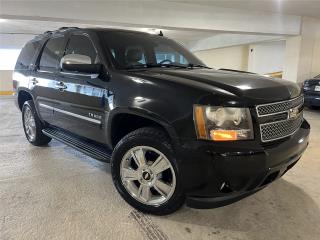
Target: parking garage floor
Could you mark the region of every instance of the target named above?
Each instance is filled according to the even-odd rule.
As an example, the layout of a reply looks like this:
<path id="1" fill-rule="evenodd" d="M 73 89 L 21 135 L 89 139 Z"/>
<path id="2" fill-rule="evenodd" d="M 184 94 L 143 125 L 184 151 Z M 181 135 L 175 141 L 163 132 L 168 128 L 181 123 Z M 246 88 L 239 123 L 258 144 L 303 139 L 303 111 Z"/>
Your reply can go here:
<path id="1" fill-rule="evenodd" d="M 154 240 L 181 239 L 252 239 L 257 240 L 274 239 L 319 239 L 320 233 L 320 161 L 319 156 L 320 150 L 320 111 L 306 111 L 305 116 L 310 122 L 312 127 L 310 144 L 301 161 L 281 179 L 254 195 L 234 204 L 221 208 L 205 210 L 197 210 L 184 207 L 179 211 L 169 216 L 159 217 L 145 215 L 136 211 L 124 202 L 113 186 L 110 171 L 109 164 L 99 162 L 76 151 L 54 140 L 47 147 L 35 147 L 29 144 L 25 138 L 21 124 L 20 113 L 16 108 L 11 97 L 0 97 L 0 240 L 15 239 L 150 239 Z"/>

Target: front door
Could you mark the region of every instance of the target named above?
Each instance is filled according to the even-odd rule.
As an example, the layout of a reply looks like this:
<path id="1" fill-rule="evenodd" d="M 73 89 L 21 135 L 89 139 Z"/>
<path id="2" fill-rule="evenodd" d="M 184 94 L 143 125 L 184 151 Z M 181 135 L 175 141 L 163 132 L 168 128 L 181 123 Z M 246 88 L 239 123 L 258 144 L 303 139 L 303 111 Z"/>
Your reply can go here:
<path id="1" fill-rule="evenodd" d="M 99 78 L 97 74 L 84 74 L 77 72 L 68 72 L 61 70 L 61 72 L 57 74 L 57 82 L 60 87 L 57 104 L 54 110 L 54 124 L 59 127 L 83 137 L 89 138 L 102 143 L 106 143 L 105 132 L 105 113 L 108 109 L 106 87 L 107 89 L 107 83 Z M 99 58 L 96 49 L 87 35 L 71 35 L 65 51 L 65 55 L 74 54 L 89 56 L 91 60 L 91 63 L 99 63 Z"/>

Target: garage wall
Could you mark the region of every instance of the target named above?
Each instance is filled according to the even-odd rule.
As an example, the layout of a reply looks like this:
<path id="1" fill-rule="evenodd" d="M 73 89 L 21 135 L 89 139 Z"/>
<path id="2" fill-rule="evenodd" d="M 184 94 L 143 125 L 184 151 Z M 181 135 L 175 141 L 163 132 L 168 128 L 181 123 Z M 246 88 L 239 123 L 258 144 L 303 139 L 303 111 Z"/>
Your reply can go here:
<path id="1" fill-rule="evenodd" d="M 300 83 L 307 79 L 312 78 L 315 76 L 320 74 L 320 20 L 318 19 L 304 17 L 302 23 L 302 28 L 301 35 L 296 37 L 288 37 L 286 40 L 287 44 L 286 48 L 284 72 L 284 77 L 285 79 Z"/>
<path id="2" fill-rule="evenodd" d="M 0 94 L 3 94 L 7 95 L 11 93 L 13 89 L 12 86 L 12 70 L 0 70 Z"/>
<path id="3" fill-rule="evenodd" d="M 13 89 L 12 84 L 12 74 L 16 61 L 21 49 L 25 43 L 34 37 L 34 35 L 26 34 L 0 34 L 0 95 L 6 95 L 11 94 Z"/>
<path id="4" fill-rule="evenodd" d="M 229 68 L 231 69 L 247 71 L 248 67 L 248 46 L 244 45 L 245 46 L 235 46 L 231 47 L 214 49 L 199 51 L 194 52 L 195 55 L 199 58 L 207 65 L 210 67 L 217 68 L 217 69 L 222 68 Z"/>
<path id="5" fill-rule="evenodd" d="M 278 72 L 284 71 L 283 70 L 285 53 L 286 43 L 283 39 L 283 41 L 275 41 L 256 44 L 250 45 L 249 50 L 248 70 L 255 73 L 264 74 Z"/>

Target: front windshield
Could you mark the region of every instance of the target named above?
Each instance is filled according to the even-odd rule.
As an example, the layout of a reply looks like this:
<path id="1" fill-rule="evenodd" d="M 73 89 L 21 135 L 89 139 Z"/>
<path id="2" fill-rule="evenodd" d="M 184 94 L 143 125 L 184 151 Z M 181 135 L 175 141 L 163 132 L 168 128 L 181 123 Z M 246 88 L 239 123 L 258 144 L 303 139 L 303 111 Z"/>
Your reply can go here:
<path id="1" fill-rule="evenodd" d="M 205 67 L 205 65 L 191 53 L 175 42 L 162 36 L 141 33 L 120 31 L 102 31 L 100 34 L 103 43 L 109 52 L 116 69 L 130 69 L 154 67 Z"/>

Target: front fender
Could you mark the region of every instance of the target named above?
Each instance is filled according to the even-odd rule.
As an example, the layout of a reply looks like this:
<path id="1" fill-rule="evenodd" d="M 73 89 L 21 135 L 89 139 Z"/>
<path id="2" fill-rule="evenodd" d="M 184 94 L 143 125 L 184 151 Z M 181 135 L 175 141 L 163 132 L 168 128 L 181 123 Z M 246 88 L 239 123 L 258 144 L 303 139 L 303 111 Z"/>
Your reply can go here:
<path id="1" fill-rule="evenodd" d="M 168 121 L 164 119 L 160 116 L 153 112 L 142 108 L 126 107 L 117 107 L 112 110 L 109 113 L 106 120 L 107 123 L 106 128 L 107 142 L 108 146 L 113 146 L 112 139 L 112 126 L 114 122 L 116 117 L 120 114 L 129 114 L 135 116 L 141 117 L 147 119 L 156 123 L 163 127 L 165 129 L 172 141 L 178 141 L 178 137 L 176 132 L 174 128 L 172 127 Z"/>

